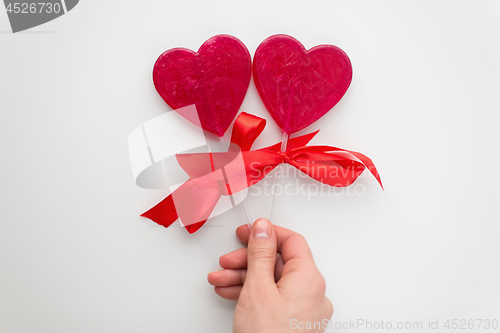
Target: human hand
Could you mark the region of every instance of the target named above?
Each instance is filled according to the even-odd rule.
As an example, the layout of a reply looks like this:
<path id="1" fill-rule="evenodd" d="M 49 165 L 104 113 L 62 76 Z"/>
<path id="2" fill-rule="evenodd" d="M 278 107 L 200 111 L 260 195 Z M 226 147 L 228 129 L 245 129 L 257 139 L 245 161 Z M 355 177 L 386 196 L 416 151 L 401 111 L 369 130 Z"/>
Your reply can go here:
<path id="1" fill-rule="evenodd" d="M 237 301 L 233 324 L 233 332 L 238 333 L 296 332 L 296 328 L 307 328 L 307 322 L 313 329 L 301 332 L 323 332 L 333 313 L 333 307 L 330 301 L 325 295 L 325 280 L 314 264 L 312 254 L 306 241 L 300 234 L 278 226 L 273 226 L 268 219 L 257 219 L 250 232 L 246 225 L 240 226 L 236 231 L 237 237 L 243 242 L 248 244 L 248 248 L 239 249 L 220 257 L 220 264 L 223 270 L 209 273 L 208 278 L 209 283 L 215 286 L 214 291 L 223 298 Z"/>

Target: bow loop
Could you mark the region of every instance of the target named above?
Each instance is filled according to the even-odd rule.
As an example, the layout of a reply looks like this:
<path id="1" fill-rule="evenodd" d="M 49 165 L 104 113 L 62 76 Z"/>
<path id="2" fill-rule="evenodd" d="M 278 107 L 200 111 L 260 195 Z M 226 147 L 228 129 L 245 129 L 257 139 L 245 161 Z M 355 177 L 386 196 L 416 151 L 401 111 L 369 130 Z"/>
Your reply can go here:
<path id="1" fill-rule="evenodd" d="M 249 114 L 245 112 L 241 112 L 234 124 L 231 138 L 231 142 L 239 146 L 241 150 L 245 151 L 249 151 L 254 142 L 264 129 L 266 124 L 266 120 L 262 118 Z"/>

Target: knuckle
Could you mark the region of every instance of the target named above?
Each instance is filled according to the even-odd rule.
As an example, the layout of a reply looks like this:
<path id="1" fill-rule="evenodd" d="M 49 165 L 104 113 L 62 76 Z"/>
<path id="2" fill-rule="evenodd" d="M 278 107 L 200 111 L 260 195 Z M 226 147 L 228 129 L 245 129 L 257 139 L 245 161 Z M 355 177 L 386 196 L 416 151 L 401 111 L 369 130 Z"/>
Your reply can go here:
<path id="1" fill-rule="evenodd" d="M 250 255 L 248 259 L 253 260 L 270 259 L 275 260 L 276 256 L 276 253 L 270 249 L 266 248 L 255 248 L 250 251 Z"/>
<path id="2" fill-rule="evenodd" d="M 292 237 L 293 237 L 294 242 L 299 243 L 309 244 L 307 242 L 307 241 L 304 236 L 303 236 L 300 234 L 296 233 L 291 236 Z"/>
<path id="3" fill-rule="evenodd" d="M 331 302 L 328 297 L 325 297 L 325 311 L 328 318 L 331 318 L 333 314 L 334 310 L 333 306 Z"/>
<path id="4" fill-rule="evenodd" d="M 306 239 L 303 235 L 299 234 L 293 234 L 295 235 L 291 236 L 293 240 L 293 243 L 297 244 L 301 244 L 305 245 L 305 249 L 308 255 L 310 255 L 312 258 L 312 253 Z"/>
<path id="5" fill-rule="evenodd" d="M 315 277 L 314 276 L 313 283 L 314 289 L 316 293 L 324 295 L 326 290 L 326 281 L 322 275 L 318 273 Z"/>
<path id="6" fill-rule="evenodd" d="M 307 241 L 303 235 L 299 234 L 297 234 L 301 242 L 306 243 L 307 245 Z"/>
<path id="7" fill-rule="evenodd" d="M 324 277 L 320 274 L 318 278 L 318 286 L 324 291 L 326 291 L 326 281 Z"/>

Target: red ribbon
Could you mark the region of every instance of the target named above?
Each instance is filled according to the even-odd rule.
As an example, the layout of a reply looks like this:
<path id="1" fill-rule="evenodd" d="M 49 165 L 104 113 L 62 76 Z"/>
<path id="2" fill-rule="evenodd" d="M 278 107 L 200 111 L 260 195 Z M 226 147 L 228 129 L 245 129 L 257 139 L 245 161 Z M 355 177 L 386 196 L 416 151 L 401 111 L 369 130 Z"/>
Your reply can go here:
<path id="1" fill-rule="evenodd" d="M 169 226 L 180 217 L 185 227 L 189 233 L 194 233 L 206 222 L 222 195 L 232 195 L 260 181 L 271 171 L 281 163 L 287 163 L 320 182 L 331 186 L 342 187 L 351 185 L 367 167 L 382 187 L 381 179 L 371 159 L 360 153 L 329 146 L 305 146 L 319 131 L 289 139 L 285 153 L 281 151 L 281 143 L 257 150 L 251 151 L 251 146 L 264 129 L 266 123 L 264 119 L 242 112 L 237 118 L 234 125 L 231 140 L 240 149 L 235 149 L 233 144 L 227 153 L 210 153 L 180 154 L 176 155 L 179 164 L 190 178 L 166 198 L 142 215 L 165 227 Z"/>

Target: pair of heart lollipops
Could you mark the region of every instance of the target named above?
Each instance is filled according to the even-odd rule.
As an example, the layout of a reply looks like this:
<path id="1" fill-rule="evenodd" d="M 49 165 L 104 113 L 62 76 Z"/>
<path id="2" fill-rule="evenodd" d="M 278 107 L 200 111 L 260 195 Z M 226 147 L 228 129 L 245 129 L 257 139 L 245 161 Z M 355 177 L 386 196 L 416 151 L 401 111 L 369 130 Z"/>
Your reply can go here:
<path id="1" fill-rule="evenodd" d="M 331 45 L 319 45 L 307 51 L 300 42 L 288 35 L 275 35 L 264 40 L 256 50 L 252 67 L 251 56 L 244 44 L 236 38 L 228 35 L 218 35 L 209 39 L 202 45 L 197 53 L 187 49 L 177 48 L 166 51 L 159 57 L 154 66 L 153 75 L 154 84 L 159 94 L 171 108 L 176 109 L 194 104 L 197 109 L 202 128 L 222 137 L 238 112 L 249 86 L 253 67 L 254 81 L 259 94 L 268 111 L 284 133 L 289 135 L 310 125 L 333 108 L 341 99 L 349 87 L 352 76 L 352 68 L 348 56 L 338 47 Z"/>
<path id="2" fill-rule="evenodd" d="M 275 35 L 264 40 L 256 50 L 253 63 L 249 52 L 241 41 L 229 35 L 217 35 L 206 41 L 196 53 L 188 49 L 178 48 L 167 50 L 156 61 L 153 71 L 153 80 L 158 93 L 171 108 L 175 110 L 195 104 L 198 115 L 197 119 L 191 119 L 190 114 L 179 112 L 183 117 L 222 138 L 238 112 L 249 86 L 252 72 L 257 90 L 266 108 L 283 132 L 283 143 L 253 151 L 249 151 L 253 141 L 262 132 L 265 120 L 242 112 L 235 122 L 231 140 L 241 148 L 247 174 L 235 189 L 219 189 L 217 185 L 219 178 L 213 164 L 214 155 L 210 153 L 211 169 L 200 178 L 193 177 L 192 164 L 203 154 L 177 156 L 178 161 L 191 178 L 163 201 L 142 215 L 166 227 L 180 217 L 187 230 L 191 233 L 199 229 L 210 215 L 221 196 L 235 193 L 262 179 L 268 172 L 282 163 L 288 163 L 315 179 L 332 186 L 349 186 L 367 167 L 381 184 L 378 174 L 371 160 L 362 154 L 328 146 L 305 146 L 316 133 L 307 134 L 290 140 L 288 148 L 287 142 L 290 135 L 310 125 L 332 109 L 341 99 L 350 85 L 352 74 L 350 59 L 340 48 L 330 45 L 319 45 L 307 51 L 298 40 L 286 35 Z M 252 178 L 252 171 L 249 165 L 257 165 L 263 170 L 257 178 Z M 340 169 L 351 170 L 351 174 L 332 174 Z M 321 176 L 321 170 L 329 174 L 325 177 Z"/>

